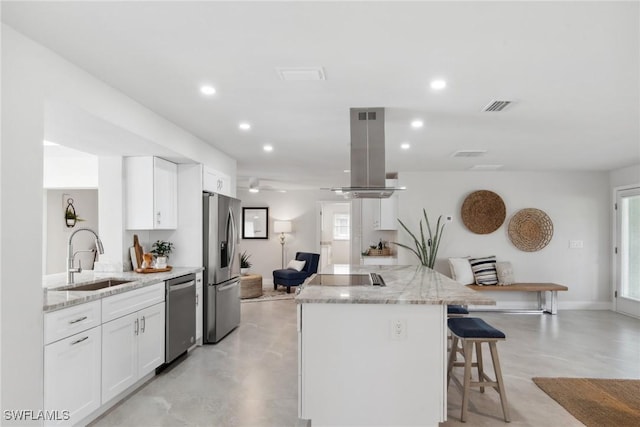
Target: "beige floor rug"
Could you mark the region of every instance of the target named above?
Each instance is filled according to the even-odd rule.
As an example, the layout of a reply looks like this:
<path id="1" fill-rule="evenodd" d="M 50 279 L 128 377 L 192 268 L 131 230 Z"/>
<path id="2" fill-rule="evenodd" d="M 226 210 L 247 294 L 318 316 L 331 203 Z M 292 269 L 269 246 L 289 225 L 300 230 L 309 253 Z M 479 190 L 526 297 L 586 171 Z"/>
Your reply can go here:
<path id="1" fill-rule="evenodd" d="M 534 383 L 576 418 L 588 427 L 620 426 L 640 426 L 640 380 L 600 379 L 578 378 L 533 378 Z"/>
<path id="2" fill-rule="evenodd" d="M 254 302 L 258 302 L 280 300 L 286 300 L 294 298 L 297 287 L 291 287 L 291 293 L 287 294 L 285 287 L 278 287 L 278 290 L 273 290 L 273 287 L 265 288 L 263 286 L 263 295 L 259 297 L 254 298 L 242 299 L 241 302 L 243 303 Z"/>

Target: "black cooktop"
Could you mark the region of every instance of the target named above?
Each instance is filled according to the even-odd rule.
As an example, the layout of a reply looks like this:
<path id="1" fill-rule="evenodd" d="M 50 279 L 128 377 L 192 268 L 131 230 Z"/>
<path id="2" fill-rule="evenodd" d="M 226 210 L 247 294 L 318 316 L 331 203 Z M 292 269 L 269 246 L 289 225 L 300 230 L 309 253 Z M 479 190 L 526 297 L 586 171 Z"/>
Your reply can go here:
<path id="1" fill-rule="evenodd" d="M 371 282 L 369 274 L 354 274 L 344 275 L 322 274 L 317 274 L 313 279 L 308 282 L 308 285 L 325 286 L 367 286 L 371 285 Z"/>

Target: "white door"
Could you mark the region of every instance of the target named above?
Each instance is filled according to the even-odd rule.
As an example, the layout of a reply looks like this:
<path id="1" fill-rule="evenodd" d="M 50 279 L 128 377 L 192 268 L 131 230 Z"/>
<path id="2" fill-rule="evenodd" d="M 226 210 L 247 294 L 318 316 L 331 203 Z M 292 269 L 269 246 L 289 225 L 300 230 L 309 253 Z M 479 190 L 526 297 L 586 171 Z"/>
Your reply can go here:
<path id="1" fill-rule="evenodd" d="M 58 422 L 47 422 L 47 425 L 70 425 L 77 424 L 84 418 L 100 407 L 101 350 L 101 328 L 99 326 L 45 346 L 44 355 L 44 409 L 50 411 L 69 410 L 69 419 Z M 65 414 L 59 414 L 59 418 L 65 418 Z"/>
<path id="2" fill-rule="evenodd" d="M 151 372 L 157 367 L 164 363 L 165 359 L 165 303 L 163 302 L 144 309 L 138 312 L 139 329 L 138 342 L 138 377 L 142 377 Z"/>
<path id="3" fill-rule="evenodd" d="M 102 400 L 103 404 L 119 394 L 137 381 L 138 360 L 137 349 L 138 336 L 140 332 L 137 312 L 133 313 L 103 324 L 102 329 L 103 333 L 102 342 Z"/>
<path id="4" fill-rule="evenodd" d="M 640 318 L 640 188 L 631 188 L 633 189 L 618 190 L 616 200 L 617 205 L 616 218 L 616 248 L 617 252 L 616 265 L 616 311 Z"/>

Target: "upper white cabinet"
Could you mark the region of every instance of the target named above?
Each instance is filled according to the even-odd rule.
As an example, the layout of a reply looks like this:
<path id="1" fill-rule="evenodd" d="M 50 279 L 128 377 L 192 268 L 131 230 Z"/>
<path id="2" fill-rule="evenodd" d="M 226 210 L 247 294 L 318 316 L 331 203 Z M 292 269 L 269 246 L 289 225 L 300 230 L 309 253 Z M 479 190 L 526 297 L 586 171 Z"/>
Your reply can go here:
<path id="1" fill-rule="evenodd" d="M 203 190 L 205 191 L 212 192 L 232 197 L 234 196 L 231 191 L 231 180 L 228 175 L 206 166 L 203 166 Z"/>
<path id="2" fill-rule="evenodd" d="M 398 215 L 398 194 L 394 193 L 391 197 L 384 199 L 363 199 L 363 210 L 368 210 L 372 213 L 373 229 L 376 230 L 397 230 L 398 225 L 397 221 Z M 387 179 L 386 184 L 387 187 L 395 187 L 397 184 L 397 180 Z"/>
<path id="3" fill-rule="evenodd" d="M 155 157 L 126 157 L 124 162 L 126 189 L 126 228 L 136 230 L 159 229 L 177 229 L 177 208 L 178 204 L 177 195 L 177 164 Z"/>

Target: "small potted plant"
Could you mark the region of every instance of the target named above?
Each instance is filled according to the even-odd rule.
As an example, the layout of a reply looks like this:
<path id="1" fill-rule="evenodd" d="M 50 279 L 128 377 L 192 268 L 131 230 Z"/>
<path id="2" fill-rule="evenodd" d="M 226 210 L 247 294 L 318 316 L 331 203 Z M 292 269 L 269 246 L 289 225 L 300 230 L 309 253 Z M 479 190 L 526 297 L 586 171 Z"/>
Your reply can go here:
<path id="1" fill-rule="evenodd" d="M 242 275 L 247 275 L 252 265 L 253 264 L 249 261 L 250 255 L 247 254 L 244 250 L 240 255 L 240 271 Z"/>
<path id="2" fill-rule="evenodd" d="M 172 252 L 173 248 L 173 243 L 166 241 L 158 240 L 154 243 L 153 243 L 151 252 L 156 256 L 156 268 L 167 268 L 167 263 L 168 255 Z"/>

